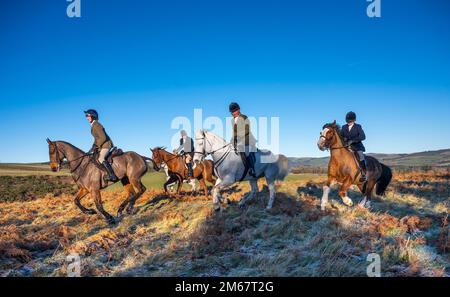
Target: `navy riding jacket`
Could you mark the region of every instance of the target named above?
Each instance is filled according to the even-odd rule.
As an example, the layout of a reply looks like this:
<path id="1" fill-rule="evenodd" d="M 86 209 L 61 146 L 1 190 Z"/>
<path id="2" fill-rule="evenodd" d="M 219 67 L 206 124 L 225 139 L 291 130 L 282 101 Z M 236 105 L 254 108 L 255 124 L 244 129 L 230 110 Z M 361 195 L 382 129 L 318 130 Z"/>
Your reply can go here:
<path id="1" fill-rule="evenodd" d="M 351 146 L 352 150 L 357 151 L 361 151 L 365 152 L 366 151 L 364 146 L 362 142 L 366 139 L 366 137 L 361 125 L 355 123 L 350 131 L 349 132 L 349 128 L 348 124 L 347 124 L 342 127 L 341 134 L 343 138 L 345 145 L 348 145 L 351 141 Z"/>

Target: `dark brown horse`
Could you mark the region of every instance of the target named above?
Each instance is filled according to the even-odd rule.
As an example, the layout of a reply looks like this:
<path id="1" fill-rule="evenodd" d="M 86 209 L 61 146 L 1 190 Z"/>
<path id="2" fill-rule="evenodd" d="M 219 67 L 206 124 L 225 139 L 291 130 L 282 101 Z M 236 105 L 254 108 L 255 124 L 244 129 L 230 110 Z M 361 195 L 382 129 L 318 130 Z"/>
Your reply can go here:
<path id="1" fill-rule="evenodd" d="M 83 213 L 92 215 L 98 213 L 93 209 L 88 209 L 81 204 L 81 200 L 89 193 L 93 198 L 98 212 L 104 216 L 108 223 L 114 224 L 116 221 L 114 217 L 104 210 L 100 192 L 103 189 L 112 184 L 104 181 L 103 177 L 106 173 L 101 168 L 92 155 L 87 154 L 69 143 L 61 141 L 53 141 L 46 139 L 49 146 L 50 167 L 54 171 L 59 171 L 62 161 L 66 159 L 73 178 L 79 189 L 75 197 L 74 202 Z M 147 190 L 141 181 L 142 176 L 147 172 L 147 165 L 146 160 L 151 161 L 151 159 L 141 156 L 134 152 L 126 152 L 113 158 L 112 167 L 115 173 L 122 183 L 127 193 L 127 198 L 120 206 L 117 213 L 118 218 L 122 215 L 123 210 L 127 207 L 127 213 L 132 215 L 135 201 Z"/>
<path id="2" fill-rule="evenodd" d="M 167 185 L 176 181 L 172 179 L 176 178 L 178 179 L 177 194 L 179 194 L 184 180 L 188 179 L 188 173 L 183 156 L 169 153 L 165 149 L 160 147 L 155 147 L 157 148 L 151 149 L 152 153 L 152 157 L 156 170 L 160 169 L 163 162 L 166 164 L 171 174 L 171 178 L 164 184 L 164 188 L 167 193 Z M 214 177 L 214 163 L 209 160 L 198 164 L 193 170 L 193 178 L 197 179 L 204 190 L 205 195 L 209 195 L 208 189 L 206 185 L 206 180 L 214 185 L 216 181 Z"/>
<path id="3" fill-rule="evenodd" d="M 361 171 L 358 165 L 358 162 L 353 152 L 349 150 L 349 146 L 345 146 L 341 137 L 340 128 L 335 121 L 324 126 L 318 142 L 318 147 L 323 151 L 327 149 L 331 151 L 331 156 L 328 169 L 328 182 L 323 188 L 323 195 L 321 203 L 322 210 L 325 210 L 328 202 L 328 197 L 331 187 L 337 183 L 341 184 L 339 195 L 347 206 L 352 206 L 353 202 L 347 195 L 348 189 L 354 184 L 358 186 L 364 197 L 359 205 L 368 208 L 370 208 L 372 193 L 376 185 L 376 195 L 383 195 L 392 178 L 392 173 L 391 169 L 374 158 L 369 156 L 366 157 L 367 169 L 366 175 L 368 181 L 364 183 L 360 182 Z"/>

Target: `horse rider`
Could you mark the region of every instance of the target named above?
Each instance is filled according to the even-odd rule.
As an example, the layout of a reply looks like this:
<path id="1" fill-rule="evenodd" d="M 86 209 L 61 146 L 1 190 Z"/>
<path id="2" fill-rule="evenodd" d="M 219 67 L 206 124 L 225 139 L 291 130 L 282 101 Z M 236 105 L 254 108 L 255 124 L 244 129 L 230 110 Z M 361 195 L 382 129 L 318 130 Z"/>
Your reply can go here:
<path id="1" fill-rule="evenodd" d="M 346 114 L 346 120 L 347 124 L 343 126 L 341 131 L 344 141 L 345 145 L 350 147 L 352 151 L 356 152 L 361 169 L 362 169 L 360 182 L 364 182 L 367 180 L 366 175 L 367 168 L 364 153 L 366 151 L 364 146 L 362 142 L 366 139 L 366 137 L 362 126 L 356 123 L 356 114 L 351 111 Z"/>
<path id="2" fill-rule="evenodd" d="M 114 182 L 119 181 L 113 170 L 110 163 L 105 159 L 113 146 L 113 142 L 112 141 L 106 132 L 104 128 L 98 121 L 99 117 L 97 111 L 92 109 L 90 109 L 84 112 L 91 126 L 91 133 L 94 138 L 94 143 L 91 149 L 87 154 L 93 154 L 94 152 L 98 152 L 98 163 L 102 164 L 107 174 L 104 179 L 107 183 L 109 181 Z"/>
<path id="3" fill-rule="evenodd" d="M 180 134 L 180 143 L 179 147 L 175 150 L 174 149 L 174 153 L 179 154 L 185 156 L 185 161 L 187 165 L 188 169 L 188 177 L 189 179 L 193 178 L 193 166 L 192 162 L 195 150 L 194 149 L 194 142 L 192 138 L 188 136 L 186 131 L 181 129 Z"/>
<path id="4" fill-rule="evenodd" d="M 251 152 L 256 152 L 256 140 L 251 132 L 251 126 L 250 121 L 247 116 L 241 113 L 239 104 L 233 101 L 229 106 L 229 111 L 233 117 L 232 121 L 233 131 L 233 138 L 232 140 L 235 152 L 239 152 L 243 163 L 246 168 L 249 168 L 249 174 L 254 177 L 255 177 L 254 163 L 250 155 Z"/>

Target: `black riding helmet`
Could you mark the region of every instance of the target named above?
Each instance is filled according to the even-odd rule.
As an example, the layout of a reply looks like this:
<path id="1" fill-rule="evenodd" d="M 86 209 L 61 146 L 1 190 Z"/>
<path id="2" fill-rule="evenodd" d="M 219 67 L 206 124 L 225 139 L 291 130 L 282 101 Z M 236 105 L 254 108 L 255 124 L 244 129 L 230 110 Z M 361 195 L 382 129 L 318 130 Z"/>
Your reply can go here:
<path id="1" fill-rule="evenodd" d="M 355 122 L 356 120 L 356 114 L 353 112 L 351 111 L 347 113 L 346 117 L 346 121 L 347 123 L 351 122 Z"/>
<path id="2" fill-rule="evenodd" d="M 240 107 L 238 103 L 234 102 L 232 102 L 231 104 L 230 102 L 229 109 L 230 113 L 234 113 L 236 111 L 240 109 Z"/>
<path id="3" fill-rule="evenodd" d="M 99 116 L 98 117 L 98 113 L 97 111 L 93 109 L 88 109 L 90 110 L 84 111 L 84 112 L 87 117 L 88 115 L 92 117 L 93 119 L 98 120 Z"/>

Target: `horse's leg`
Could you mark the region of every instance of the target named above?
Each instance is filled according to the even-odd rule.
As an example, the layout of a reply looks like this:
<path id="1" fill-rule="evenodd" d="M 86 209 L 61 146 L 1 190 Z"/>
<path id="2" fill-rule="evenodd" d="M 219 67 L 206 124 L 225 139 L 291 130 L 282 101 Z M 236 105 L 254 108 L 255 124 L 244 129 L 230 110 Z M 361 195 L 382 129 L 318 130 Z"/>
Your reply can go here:
<path id="1" fill-rule="evenodd" d="M 321 209 L 323 212 L 326 208 L 328 204 L 329 192 L 330 194 L 331 187 L 337 182 L 333 179 L 329 178 L 327 183 L 323 186 L 323 195 L 321 201 Z"/>
<path id="2" fill-rule="evenodd" d="M 196 186 L 195 179 L 191 179 L 189 183 L 190 184 L 192 188 L 191 189 L 195 194 L 196 190 Z"/>
<path id="3" fill-rule="evenodd" d="M 266 209 L 269 210 L 272 208 L 274 201 L 276 193 L 275 182 L 276 181 L 268 181 L 269 195 L 269 201 L 267 206 Z"/>
<path id="4" fill-rule="evenodd" d="M 127 214 L 131 214 L 133 213 L 134 205 L 137 199 L 146 191 L 146 187 L 144 186 L 140 180 L 132 180 L 131 183 L 132 184 L 136 194 L 131 197 L 130 196 L 130 201 L 127 208 Z"/>
<path id="5" fill-rule="evenodd" d="M 78 192 L 75 197 L 74 202 L 75 204 L 82 212 L 86 214 L 93 215 L 97 213 L 94 209 L 89 209 L 85 207 L 81 204 L 81 199 L 82 199 L 90 192 L 85 188 L 80 188 Z"/>
<path id="6" fill-rule="evenodd" d="M 215 211 L 219 211 L 223 209 L 222 208 L 220 204 L 221 198 L 221 190 L 225 187 L 230 185 L 234 182 L 229 182 L 218 178 L 211 192 L 213 200 L 213 206 Z"/>
<path id="7" fill-rule="evenodd" d="M 205 182 L 205 178 L 202 177 L 199 181 L 199 182 L 203 189 L 206 197 L 207 196 L 208 196 L 209 193 Z"/>
<path id="8" fill-rule="evenodd" d="M 179 195 L 183 184 L 183 179 L 179 177 L 177 177 L 178 181 L 177 189 L 176 191 L 177 195 Z"/>
<path id="9" fill-rule="evenodd" d="M 123 185 L 125 190 L 127 194 L 127 198 L 122 202 L 119 208 L 117 213 L 117 217 L 123 216 L 122 215 L 122 213 L 125 208 L 129 203 L 131 201 L 132 197 L 136 195 L 134 191 L 133 187 L 129 182 L 124 184 Z"/>
<path id="10" fill-rule="evenodd" d="M 352 206 L 353 205 L 353 201 L 347 196 L 348 189 L 351 187 L 352 183 L 352 179 L 351 177 L 347 177 L 342 184 L 341 189 L 340 187 L 339 195 L 342 199 L 344 204 L 348 206 Z"/>
<path id="11" fill-rule="evenodd" d="M 164 184 L 164 186 L 163 184 L 164 190 L 167 195 L 168 192 L 168 188 L 167 190 L 168 185 L 171 185 L 175 183 L 177 179 L 178 178 L 175 178 L 172 174 Z"/>
<path id="12" fill-rule="evenodd" d="M 371 179 L 367 181 L 366 185 L 365 192 L 363 192 L 364 197 L 363 198 L 360 202 L 359 205 L 361 207 L 370 208 L 371 206 L 371 199 L 374 187 L 375 187 L 376 183 L 377 182 Z M 360 188 L 361 192 L 363 190 L 362 185 Z"/>
<path id="13" fill-rule="evenodd" d="M 249 181 L 251 188 L 251 190 L 247 195 L 243 197 L 239 203 L 239 207 L 242 208 L 246 205 L 247 202 L 254 198 L 254 196 L 258 193 L 258 189 L 257 180 L 252 180 L 254 179 L 250 180 Z"/>
<path id="14" fill-rule="evenodd" d="M 109 224 L 115 224 L 116 222 L 114 218 L 114 217 L 104 210 L 100 192 L 99 188 L 94 190 L 91 191 L 91 192 L 94 198 L 95 204 L 98 211 L 102 214 Z"/>
<path id="15" fill-rule="evenodd" d="M 216 183 L 216 179 L 213 176 L 214 169 L 210 166 L 206 166 L 205 164 L 205 169 L 206 175 L 205 173 L 207 181 L 214 185 Z"/>

